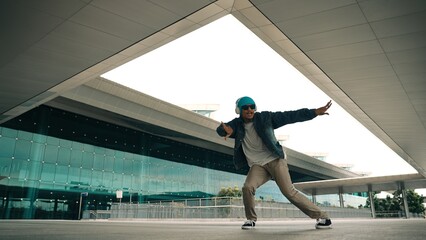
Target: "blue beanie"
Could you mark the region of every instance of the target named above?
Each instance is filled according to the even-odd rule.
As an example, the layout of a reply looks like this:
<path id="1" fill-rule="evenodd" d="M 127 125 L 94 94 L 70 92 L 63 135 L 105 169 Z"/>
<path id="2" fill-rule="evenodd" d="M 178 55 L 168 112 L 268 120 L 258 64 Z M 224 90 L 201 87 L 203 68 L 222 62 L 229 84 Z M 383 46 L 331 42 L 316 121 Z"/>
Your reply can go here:
<path id="1" fill-rule="evenodd" d="M 244 96 L 237 100 L 236 105 L 238 106 L 236 106 L 239 110 L 240 114 L 242 111 L 242 106 L 250 104 L 255 104 L 254 100 L 251 98 L 247 96 Z"/>

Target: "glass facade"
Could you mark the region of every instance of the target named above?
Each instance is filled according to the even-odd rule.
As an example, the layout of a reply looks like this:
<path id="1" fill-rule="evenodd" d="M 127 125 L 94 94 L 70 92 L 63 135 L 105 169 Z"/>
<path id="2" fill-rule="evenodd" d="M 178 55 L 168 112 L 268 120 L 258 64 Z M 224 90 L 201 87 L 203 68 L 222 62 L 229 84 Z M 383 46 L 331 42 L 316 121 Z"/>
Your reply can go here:
<path id="1" fill-rule="evenodd" d="M 244 181 L 245 174 L 236 173 L 232 161 L 232 156 L 218 152 L 193 146 L 140 131 L 133 130 L 72 113 L 45 106 L 41 106 L 1 125 L 0 131 L 0 216 L 7 219 L 22 218 L 77 219 L 80 208 L 80 199 L 82 199 L 82 210 L 102 210 L 109 209 L 112 202 L 117 202 L 116 191 L 123 190 L 123 202 L 142 202 L 158 200 L 183 199 L 208 197 L 216 195 L 222 187 L 240 187 Z M 286 201 L 272 181 L 258 189 L 257 198 Z"/>

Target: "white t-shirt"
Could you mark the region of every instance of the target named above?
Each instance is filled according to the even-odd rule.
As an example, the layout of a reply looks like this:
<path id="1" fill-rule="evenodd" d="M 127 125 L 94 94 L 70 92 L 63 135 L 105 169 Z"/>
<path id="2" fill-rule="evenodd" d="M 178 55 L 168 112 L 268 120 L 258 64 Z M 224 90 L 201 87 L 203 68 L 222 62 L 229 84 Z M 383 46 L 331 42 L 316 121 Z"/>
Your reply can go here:
<path id="1" fill-rule="evenodd" d="M 243 140 L 243 145 L 242 143 L 244 153 L 246 156 L 249 166 L 258 165 L 262 166 L 280 157 L 272 153 L 265 145 L 262 140 L 258 135 L 253 125 L 253 121 L 249 123 L 244 123 L 245 131 L 245 136 Z"/>

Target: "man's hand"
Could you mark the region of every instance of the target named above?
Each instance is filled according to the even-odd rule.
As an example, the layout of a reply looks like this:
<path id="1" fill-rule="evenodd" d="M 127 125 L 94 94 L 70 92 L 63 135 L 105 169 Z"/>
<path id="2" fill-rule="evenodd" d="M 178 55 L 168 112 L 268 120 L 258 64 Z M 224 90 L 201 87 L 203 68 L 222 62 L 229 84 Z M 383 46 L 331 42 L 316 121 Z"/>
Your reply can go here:
<path id="1" fill-rule="evenodd" d="M 228 137 L 232 135 L 233 131 L 233 129 L 229 126 L 222 122 L 221 124 L 226 133 L 227 133 L 224 139 L 226 140 Z"/>
<path id="2" fill-rule="evenodd" d="M 328 115 L 330 114 L 326 111 L 331 107 L 332 104 L 331 99 L 326 105 L 315 110 L 315 112 L 317 116 L 322 115 Z"/>

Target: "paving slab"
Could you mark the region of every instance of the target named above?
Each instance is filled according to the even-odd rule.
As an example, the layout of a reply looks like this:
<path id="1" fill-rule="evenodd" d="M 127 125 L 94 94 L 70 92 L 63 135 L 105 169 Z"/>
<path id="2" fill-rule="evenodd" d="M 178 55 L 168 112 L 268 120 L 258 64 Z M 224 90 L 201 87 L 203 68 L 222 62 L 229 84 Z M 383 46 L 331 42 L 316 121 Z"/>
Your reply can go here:
<path id="1" fill-rule="evenodd" d="M 314 221 L 309 219 L 298 220 L 288 219 L 284 220 L 264 221 L 259 220 L 255 229 L 249 230 L 241 230 L 242 221 L 228 220 L 207 220 L 203 219 L 193 220 L 167 220 L 97 221 L 37 220 L 0 220 L 0 239 L 4 240 L 9 239 L 19 240 L 29 239 L 33 240 L 42 239 L 100 239 L 104 240 L 113 239 L 141 239 L 146 240 L 157 239 L 198 240 L 202 239 L 215 240 L 230 240 L 237 239 L 252 240 L 256 239 L 269 240 L 279 239 L 300 240 L 316 239 L 321 240 L 362 240 L 375 239 L 422 240 L 426 239 L 426 219 L 333 219 L 333 228 L 317 230 L 314 226 Z"/>

